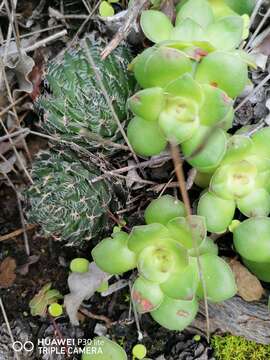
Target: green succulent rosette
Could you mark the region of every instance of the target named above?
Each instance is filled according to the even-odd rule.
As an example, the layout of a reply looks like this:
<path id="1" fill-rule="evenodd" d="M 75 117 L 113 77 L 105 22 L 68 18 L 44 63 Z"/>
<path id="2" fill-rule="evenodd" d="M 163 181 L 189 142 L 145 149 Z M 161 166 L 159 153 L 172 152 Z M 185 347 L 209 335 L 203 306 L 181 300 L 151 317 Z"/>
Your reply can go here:
<path id="1" fill-rule="evenodd" d="M 124 349 L 117 343 L 111 340 L 104 336 L 99 336 L 90 341 L 84 348 L 82 352 L 81 360 L 127 360 L 128 358 L 126 353 Z"/>
<path id="2" fill-rule="evenodd" d="M 233 236 L 234 246 L 237 252 L 241 255 L 243 263 L 247 266 L 248 269 L 252 272 L 261 280 L 265 282 L 270 282 L 270 217 L 261 216 L 259 217 L 254 217 L 246 220 L 239 224 L 233 231 Z"/>
<path id="3" fill-rule="evenodd" d="M 86 148 L 91 149 L 102 145 L 102 140 L 108 140 L 117 141 L 121 139 L 121 135 L 116 122 L 113 116 L 103 93 L 97 80 L 95 72 L 89 62 L 85 48 L 78 45 L 76 49 L 70 50 L 64 53 L 63 58 L 50 62 L 46 73 L 45 80 L 48 86 L 48 91 L 38 99 L 37 105 L 44 113 L 44 119 L 42 126 L 47 133 L 58 136 L 63 140 L 74 142 Z M 104 86 L 112 102 L 115 112 L 124 127 L 129 115 L 126 110 L 126 102 L 128 98 L 134 91 L 136 82 L 133 76 L 128 70 L 128 65 L 132 59 L 132 53 L 127 45 L 118 46 L 105 60 L 101 60 L 100 54 L 105 45 L 103 41 L 98 41 L 86 38 L 87 44 L 89 50 L 101 77 Z"/>
<path id="4" fill-rule="evenodd" d="M 211 178 L 208 190 L 204 192 L 200 198 L 198 205 L 198 214 L 205 217 L 208 231 L 219 233 L 226 231 L 234 216 L 236 207 L 247 217 L 262 216 L 267 216 L 270 212 L 269 175 L 270 177 L 270 155 L 267 143 L 270 139 L 270 133 L 268 129 L 262 129 L 250 138 L 244 135 L 235 135 L 230 138 L 228 144 L 227 152 L 219 166 Z"/>
<path id="5" fill-rule="evenodd" d="M 183 203 L 169 195 L 165 195 L 153 201 L 147 208 L 145 212 L 146 225 L 135 226 L 129 235 L 121 231 L 108 238 L 101 241 L 92 251 L 92 256 L 98 267 L 111 274 L 118 274 L 137 268 L 138 276 L 133 285 L 132 292 L 132 299 L 139 313 L 150 313 L 154 320 L 168 329 L 181 331 L 191 323 L 195 317 L 198 310 L 198 301 L 202 296 L 202 288 L 196 255 L 199 254 L 206 283 L 206 291 L 208 300 L 214 302 L 222 301 L 234 295 L 236 291 L 234 277 L 229 267 L 217 254 L 217 247 L 207 235 L 204 218 L 195 215 L 186 217 Z"/>
<path id="6" fill-rule="evenodd" d="M 174 26 L 168 17 L 162 12 L 155 10 L 147 10 L 142 13 L 141 20 L 141 26 L 146 37 L 153 42 L 158 44 L 164 47 L 176 49 L 185 53 L 191 58 L 199 62 L 195 67 L 195 79 L 204 84 L 209 84 L 218 87 L 227 93 L 227 95 L 233 98 L 240 95 L 248 81 L 247 65 L 256 66 L 245 52 L 241 50 L 236 50 L 240 44 L 248 35 L 249 20 L 248 15 L 240 15 L 229 7 L 227 4 L 216 1 L 209 2 L 205 0 L 190 0 L 186 1 L 182 1 L 177 8 L 177 14 Z M 152 62 L 150 60 L 147 65 L 150 67 Z M 147 82 L 147 75 L 144 81 Z"/>
<path id="7" fill-rule="evenodd" d="M 129 99 L 128 104 L 135 116 L 129 124 L 127 133 L 131 144 L 136 152 L 142 156 L 156 155 L 166 148 L 169 141 L 182 145 L 183 154 L 187 157 L 187 161 L 193 166 L 202 172 L 211 172 L 216 168 L 222 159 L 226 151 L 227 143 L 227 137 L 225 131 L 231 127 L 234 113 L 231 99 L 221 89 L 205 84 L 200 84 L 194 80 L 190 74 L 185 74 L 174 80 L 173 80 L 163 87 L 157 86 L 144 89 L 138 92 Z M 205 143 L 201 150 L 199 146 Z"/>
<path id="8" fill-rule="evenodd" d="M 33 164 L 32 173 L 34 184 L 26 191 L 25 196 L 28 204 L 26 211 L 28 222 L 40 225 L 43 236 L 52 236 L 57 239 L 66 242 L 70 245 L 83 245 L 86 241 L 101 235 L 109 224 L 108 211 L 115 211 L 121 204 L 120 197 L 116 194 L 123 194 L 120 183 L 111 184 L 105 180 L 100 181 L 92 184 L 91 180 L 101 174 L 99 170 L 95 165 L 78 158 L 78 155 L 70 151 L 45 151 L 39 153 Z"/>

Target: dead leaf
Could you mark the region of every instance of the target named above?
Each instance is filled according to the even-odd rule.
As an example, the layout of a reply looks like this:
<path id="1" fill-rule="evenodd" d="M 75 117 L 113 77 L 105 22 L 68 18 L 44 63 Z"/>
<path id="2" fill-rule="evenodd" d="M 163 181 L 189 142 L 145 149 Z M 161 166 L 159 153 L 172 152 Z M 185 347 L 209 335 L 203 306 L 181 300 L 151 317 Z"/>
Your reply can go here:
<path id="1" fill-rule="evenodd" d="M 71 273 L 68 278 L 68 285 L 70 290 L 69 294 L 65 295 L 64 300 L 65 307 L 71 323 L 74 325 L 79 325 L 78 316 L 78 311 L 83 301 L 89 299 L 95 292 L 103 282 L 108 280 L 111 276 L 98 268 L 96 264 L 93 261 L 89 266 L 89 271 L 85 273 Z"/>
<path id="2" fill-rule="evenodd" d="M 15 270 L 16 268 L 16 262 L 14 258 L 10 257 L 7 257 L 1 262 L 0 267 L 0 287 L 5 288 L 7 288 L 11 286 L 14 282 L 16 278 Z"/>
<path id="3" fill-rule="evenodd" d="M 29 256 L 27 262 L 23 265 L 19 267 L 17 271 L 20 275 L 24 275 L 28 274 L 30 265 L 34 264 L 39 261 L 40 256 L 36 255 L 31 255 L 33 256 Z"/>
<path id="4" fill-rule="evenodd" d="M 235 276 L 237 286 L 238 290 L 238 295 L 244 299 L 246 301 L 253 301 L 260 300 L 264 292 L 264 290 L 259 280 L 244 266 L 238 261 L 234 259 L 232 259 L 228 262 Z"/>

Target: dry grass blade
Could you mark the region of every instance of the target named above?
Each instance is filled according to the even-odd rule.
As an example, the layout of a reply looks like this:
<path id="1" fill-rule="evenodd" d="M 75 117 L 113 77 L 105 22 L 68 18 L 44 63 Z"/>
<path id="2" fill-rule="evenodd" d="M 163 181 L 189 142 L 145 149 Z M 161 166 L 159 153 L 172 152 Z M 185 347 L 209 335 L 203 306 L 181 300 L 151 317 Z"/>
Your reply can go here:
<path id="1" fill-rule="evenodd" d="M 10 324 L 8 320 L 7 316 L 2 299 L 0 296 L 0 306 L 3 317 L 6 324 L 9 335 L 12 342 L 13 345 L 15 341 L 11 330 Z M 16 360 L 20 360 L 20 358 L 17 352 L 15 350 L 14 353 L 14 357 Z"/>
<path id="2" fill-rule="evenodd" d="M 262 87 L 269 81 L 270 81 L 270 74 L 268 74 L 255 88 L 251 91 L 247 97 L 243 99 L 235 109 L 235 111 L 238 111 L 252 96 Z"/>
<path id="3" fill-rule="evenodd" d="M 256 29 L 251 37 L 248 42 L 246 46 L 246 48 L 247 48 L 251 47 L 254 40 L 261 30 L 269 16 L 270 16 L 270 8 L 269 8 L 259 24 L 256 28 Z"/>
<path id="4" fill-rule="evenodd" d="M 181 195 L 187 212 L 188 218 L 192 215 L 191 205 L 186 186 L 184 174 L 183 170 L 183 166 L 178 146 L 173 143 L 170 143 L 172 157 L 178 182 Z M 201 281 L 203 290 L 206 321 L 206 332 L 207 340 L 209 343 L 210 337 L 210 329 L 209 314 L 207 296 L 206 286 L 204 276 L 202 269 L 198 247 L 198 245 L 195 237 L 192 235 L 193 247 L 194 247 Z"/>
<path id="5" fill-rule="evenodd" d="M 133 156 L 133 157 L 137 164 L 139 164 L 139 161 L 129 141 L 120 121 L 115 111 L 110 98 L 103 83 L 101 75 L 94 61 L 88 46 L 86 40 L 84 40 L 84 45 L 83 45 L 86 55 L 86 56 L 94 71 L 96 78 L 101 90 L 104 97 L 106 101 L 114 119 L 123 137 Z"/>

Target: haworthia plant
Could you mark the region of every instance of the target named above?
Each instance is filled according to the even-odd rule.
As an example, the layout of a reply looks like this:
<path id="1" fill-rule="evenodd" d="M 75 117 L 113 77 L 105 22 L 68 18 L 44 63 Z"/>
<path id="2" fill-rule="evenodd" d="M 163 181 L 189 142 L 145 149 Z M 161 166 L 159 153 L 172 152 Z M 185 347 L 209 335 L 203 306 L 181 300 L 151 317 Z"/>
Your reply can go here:
<path id="1" fill-rule="evenodd" d="M 92 148 L 102 143 L 99 138 L 109 139 L 115 141 L 121 138 L 117 124 L 106 101 L 96 77 L 96 75 L 88 59 L 85 48 L 79 46 L 75 50 L 67 51 L 61 60 L 51 62 L 47 70 L 46 79 L 49 88 L 49 92 L 41 97 L 38 102 L 39 109 L 43 109 L 45 115 L 43 125 L 44 129 L 51 134 L 58 134 L 61 139 L 70 141 L 81 144 L 85 147 Z M 135 83 L 132 75 L 128 70 L 128 65 L 131 60 L 131 52 L 126 44 L 118 47 L 105 60 L 101 60 L 100 53 L 104 46 L 104 42 L 87 39 L 88 48 L 102 79 L 105 88 L 112 102 L 115 112 L 124 127 L 127 118 L 126 105 L 126 100 L 134 90 Z"/>
<path id="2" fill-rule="evenodd" d="M 104 180 L 91 184 L 91 180 L 100 174 L 98 168 L 93 164 L 86 163 L 80 160 L 77 155 L 70 151 L 60 152 L 51 151 L 49 152 L 41 152 L 33 164 L 32 175 L 34 183 L 26 193 L 29 204 L 29 209 L 27 213 L 28 221 L 40 225 L 43 233 L 46 237 L 52 235 L 59 240 L 63 240 L 71 245 L 81 245 L 86 241 L 99 235 L 105 230 L 109 220 L 108 211 L 114 212 L 120 204 L 117 196 L 121 191 L 116 182 L 114 185 Z"/>

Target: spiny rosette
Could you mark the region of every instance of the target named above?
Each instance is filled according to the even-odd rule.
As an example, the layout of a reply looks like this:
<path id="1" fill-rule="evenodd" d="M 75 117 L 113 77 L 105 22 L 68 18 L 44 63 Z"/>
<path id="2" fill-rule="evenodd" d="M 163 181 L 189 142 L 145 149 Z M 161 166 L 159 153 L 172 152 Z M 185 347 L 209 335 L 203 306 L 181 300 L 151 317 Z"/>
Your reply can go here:
<path id="1" fill-rule="evenodd" d="M 203 150 L 188 160 L 192 165 L 205 172 L 209 172 L 218 165 L 224 155 L 226 150 L 227 139 L 225 131 L 232 126 L 233 113 L 232 100 L 221 90 L 210 85 L 202 85 L 195 81 L 190 74 L 185 74 L 175 80 L 171 81 L 163 88 L 158 86 L 144 89 L 140 91 L 131 97 L 128 102 L 130 108 L 136 116 L 130 122 L 128 128 L 128 137 L 135 151 L 142 156 L 156 155 L 166 148 L 168 140 L 181 145 L 184 155 L 189 156 L 193 154 L 204 138 L 209 140 Z M 216 130 L 212 131 L 213 126 L 217 126 Z M 208 110 L 209 106 L 212 110 L 210 114 Z"/>
<path id="2" fill-rule="evenodd" d="M 165 195 L 152 201 L 145 211 L 145 217 L 146 225 L 134 227 L 129 235 L 122 231 L 115 232 L 112 236 L 101 241 L 92 251 L 92 256 L 98 267 L 111 274 L 119 274 L 137 268 L 139 274 L 132 287 L 132 297 L 138 312 L 143 313 L 150 312 L 151 316 L 160 324 L 168 329 L 181 331 L 192 322 L 196 315 L 198 308 L 198 299 L 203 298 L 203 293 L 196 255 L 199 255 L 206 285 L 207 300 L 214 302 L 222 301 L 234 295 L 236 291 L 236 287 L 234 277 L 228 265 L 217 254 L 217 247 L 211 239 L 206 236 L 206 229 L 204 218 L 194 215 L 185 218 L 185 209 L 183 203 L 169 195 Z"/>
<path id="3" fill-rule="evenodd" d="M 121 194 L 121 185 L 116 183 L 112 186 L 105 179 L 91 184 L 91 180 L 101 174 L 95 165 L 78 158 L 77 154 L 70 151 L 54 151 L 46 152 L 40 152 L 37 158 L 33 163 L 32 176 L 34 183 L 25 193 L 28 203 L 27 216 L 29 223 L 35 223 L 41 226 L 42 233 L 46 236 L 54 236 L 54 238 L 67 242 L 71 245 L 82 245 L 88 240 L 102 234 L 108 224 L 108 210 L 114 212 L 120 205 L 120 201 L 116 194 Z"/>
<path id="4" fill-rule="evenodd" d="M 101 144 L 100 138 L 107 139 L 115 141 L 121 138 L 119 129 L 101 89 L 94 71 L 88 59 L 86 51 L 83 47 L 78 46 L 75 50 L 65 52 L 61 60 L 50 62 L 45 79 L 49 87 L 49 92 L 41 97 L 37 102 L 38 107 L 44 111 L 44 122 L 41 124 L 47 133 L 60 135 L 61 139 L 71 141 L 92 149 Z M 128 70 L 128 65 L 132 58 L 132 54 L 127 45 L 122 45 L 118 47 L 105 60 L 101 60 L 100 54 L 105 45 L 105 42 L 86 38 L 89 50 L 101 77 L 104 86 L 111 100 L 115 111 L 123 126 L 128 117 L 126 110 L 126 104 L 127 98 L 134 92 L 135 82 L 134 78 Z"/>
<path id="5" fill-rule="evenodd" d="M 250 271 L 254 273 L 259 279 L 266 282 L 270 282 L 270 217 L 261 216 L 259 217 L 254 217 L 246 220 L 241 223 L 233 229 L 233 236 L 234 246 L 236 250 L 241 256 L 244 263 Z"/>
<path id="6" fill-rule="evenodd" d="M 221 163 L 211 178 L 208 190 L 204 192 L 200 198 L 198 205 L 198 214 L 205 217 L 208 231 L 219 233 L 226 231 L 234 216 L 236 207 L 247 217 L 258 216 L 267 216 L 270 212 L 270 180 L 270 156 L 269 147 L 270 134 L 269 129 L 262 129 L 256 133 L 250 138 L 244 135 L 234 135 L 229 139 L 227 151 Z"/>
<path id="7" fill-rule="evenodd" d="M 147 10 L 142 13 L 141 20 L 141 26 L 147 38 L 163 47 L 171 48 L 183 52 L 192 59 L 200 62 L 194 65 L 195 78 L 200 82 L 214 85 L 225 91 L 229 96 L 233 98 L 241 94 L 248 80 L 247 65 L 254 65 L 248 54 L 241 50 L 235 50 L 248 35 L 249 20 L 247 15 L 241 16 L 229 8 L 228 10 L 205 0 L 188 0 L 180 3 L 177 9 L 178 11 L 174 27 L 169 18 L 162 12 L 155 10 Z M 149 56 L 151 50 L 147 49 L 144 53 L 139 56 L 140 62 L 145 59 L 147 68 L 151 68 L 152 62 Z M 141 86 L 145 87 L 147 83 L 148 71 L 144 71 L 145 78 L 143 84 L 137 79 Z M 218 7 L 219 11 L 215 11 Z"/>

